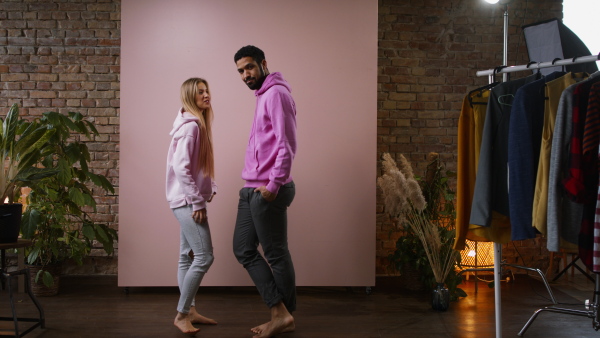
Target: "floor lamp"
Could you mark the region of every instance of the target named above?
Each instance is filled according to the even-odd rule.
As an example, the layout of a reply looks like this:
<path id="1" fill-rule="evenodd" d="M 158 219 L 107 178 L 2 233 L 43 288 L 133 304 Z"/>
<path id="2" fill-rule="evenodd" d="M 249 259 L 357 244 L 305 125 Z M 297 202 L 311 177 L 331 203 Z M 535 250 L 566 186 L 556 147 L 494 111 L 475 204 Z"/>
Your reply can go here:
<path id="1" fill-rule="evenodd" d="M 501 257 L 502 259 L 502 246 L 500 243 L 494 242 L 494 280 L 495 302 L 495 308 L 496 338 L 502 338 L 501 303 L 501 299 L 500 284 L 502 272 Z M 504 28 L 503 33 L 503 66 L 508 66 L 508 4 L 505 4 L 505 10 L 503 16 L 503 24 Z M 500 0 L 483 0 L 491 4 L 496 4 L 500 2 Z M 503 82 L 508 81 L 508 73 L 503 73 Z"/>

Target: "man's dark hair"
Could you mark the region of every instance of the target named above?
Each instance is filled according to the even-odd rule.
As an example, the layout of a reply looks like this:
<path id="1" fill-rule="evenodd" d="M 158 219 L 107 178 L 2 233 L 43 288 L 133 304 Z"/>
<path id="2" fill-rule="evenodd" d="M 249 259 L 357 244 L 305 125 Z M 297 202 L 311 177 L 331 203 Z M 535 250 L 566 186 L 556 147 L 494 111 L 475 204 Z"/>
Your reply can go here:
<path id="1" fill-rule="evenodd" d="M 263 51 L 257 47 L 251 45 L 247 45 L 239 49 L 236 53 L 234 57 L 234 61 L 235 63 L 242 58 L 247 57 L 252 57 L 255 62 L 256 60 L 257 64 L 260 64 L 265 58 L 265 56 Z"/>

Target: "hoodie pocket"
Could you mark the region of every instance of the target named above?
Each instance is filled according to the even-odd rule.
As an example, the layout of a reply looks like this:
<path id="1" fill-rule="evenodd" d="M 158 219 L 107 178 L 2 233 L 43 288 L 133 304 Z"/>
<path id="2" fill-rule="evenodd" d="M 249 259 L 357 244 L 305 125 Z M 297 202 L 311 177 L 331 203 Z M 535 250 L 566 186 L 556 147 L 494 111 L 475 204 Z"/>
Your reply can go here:
<path id="1" fill-rule="evenodd" d="M 256 170 L 259 167 L 258 162 L 258 150 L 253 147 L 249 145 L 247 149 L 246 148 L 245 160 L 247 167 L 247 168 Z"/>

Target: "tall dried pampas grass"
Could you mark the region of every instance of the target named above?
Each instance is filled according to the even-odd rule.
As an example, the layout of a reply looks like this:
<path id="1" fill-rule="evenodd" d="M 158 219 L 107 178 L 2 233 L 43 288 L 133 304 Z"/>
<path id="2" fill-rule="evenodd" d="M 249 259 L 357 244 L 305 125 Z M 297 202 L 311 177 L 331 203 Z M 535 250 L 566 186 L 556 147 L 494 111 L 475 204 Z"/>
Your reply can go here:
<path id="1" fill-rule="evenodd" d="M 440 226 L 448 226 L 444 224 L 438 224 L 438 219 L 431 219 L 432 212 L 427 210 L 428 202 L 425 198 L 421 187 L 414 176 L 411 164 L 403 155 L 399 155 L 398 165 L 389 153 L 384 153 L 382 162 L 383 174 L 377 179 L 377 183 L 382 189 L 386 211 L 399 225 L 410 228 L 419 238 L 423 246 L 437 283 L 443 283 L 450 272 L 454 267 L 459 256 L 459 252 L 444 246 L 440 234 Z M 439 162 L 437 154 L 430 154 L 431 162 L 428 167 L 432 166 L 433 169 L 439 169 Z M 427 180 L 435 180 L 437 176 L 428 177 Z M 432 205 L 437 205 L 437 199 Z"/>

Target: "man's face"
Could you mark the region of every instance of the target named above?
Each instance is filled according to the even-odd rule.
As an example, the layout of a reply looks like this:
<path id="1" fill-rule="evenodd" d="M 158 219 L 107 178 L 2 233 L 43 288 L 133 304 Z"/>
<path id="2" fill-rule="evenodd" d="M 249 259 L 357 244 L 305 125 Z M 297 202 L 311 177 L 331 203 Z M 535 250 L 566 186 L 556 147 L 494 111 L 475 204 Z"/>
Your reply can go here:
<path id="1" fill-rule="evenodd" d="M 236 65 L 241 78 L 251 90 L 256 90 L 261 87 L 265 77 L 265 74 L 263 69 L 265 61 L 263 60 L 263 65 L 259 65 L 252 57 L 243 57 L 236 62 Z"/>

